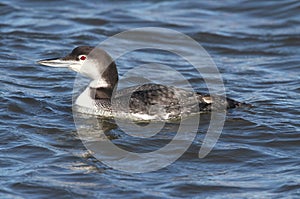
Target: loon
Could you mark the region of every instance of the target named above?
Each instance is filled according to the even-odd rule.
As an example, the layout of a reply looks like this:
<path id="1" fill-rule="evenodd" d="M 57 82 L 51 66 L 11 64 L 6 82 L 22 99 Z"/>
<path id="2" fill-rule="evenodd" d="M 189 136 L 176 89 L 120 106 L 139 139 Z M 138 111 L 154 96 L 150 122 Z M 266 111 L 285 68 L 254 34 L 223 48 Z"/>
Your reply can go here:
<path id="1" fill-rule="evenodd" d="M 71 53 L 64 57 L 52 59 L 46 59 L 38 61 L 38 64 L 55 67 L 67 67 L 86 76 L 92 80 L 87 87 L 78 97 L 75 102 L 75 106 L 80 107 L 80 112 L 88 113 L 106 117 L 115 117 L 128 118 L 136 120 L 170 120 L 183 117 L 194 114 L 211 111 L 214 106 L 211 105 L 214 103 L 219 104 L 223 103 L 225 109 L 239 107 L 242 103 L 236 101 L 229 98 L 223 99 L 216 97 L 216 98 L 196 92 L 189 91 L 171 86 L 167 86 L 153 83 L 149 83 L 139 86 L 128 88 L 115 92 L 118 82 L 118 72 L 115 62 L 109 54 L 101 48 L 88 46 L 80 46 L 73 49 Z"/>

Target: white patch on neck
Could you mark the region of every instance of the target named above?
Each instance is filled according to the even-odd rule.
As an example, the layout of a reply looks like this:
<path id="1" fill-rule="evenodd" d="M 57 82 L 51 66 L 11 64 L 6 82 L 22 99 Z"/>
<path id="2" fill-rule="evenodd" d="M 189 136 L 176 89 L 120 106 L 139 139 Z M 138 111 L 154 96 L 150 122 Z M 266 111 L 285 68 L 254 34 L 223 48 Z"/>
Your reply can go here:
<path id="1" fill-rule="evenodd" d="M 98 80 L 93 80 L 89 85 L 89 87 L 93 88 L 97 88 L 101 87 L 106 88 L 110 86 L 112 86 L 105 81 L 106 80 L 100 79 Z"/>

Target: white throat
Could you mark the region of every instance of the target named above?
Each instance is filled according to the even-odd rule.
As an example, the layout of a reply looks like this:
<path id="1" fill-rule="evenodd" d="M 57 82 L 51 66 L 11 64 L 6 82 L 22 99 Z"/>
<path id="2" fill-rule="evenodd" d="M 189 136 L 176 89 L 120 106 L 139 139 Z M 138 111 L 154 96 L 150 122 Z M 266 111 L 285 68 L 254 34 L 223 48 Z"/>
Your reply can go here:
<path id="1" fill-rule="evenodd" d="M 90 87 L 87 87 L 79 96 L 76 100 L 75 103 L 75 105 L 82 106 L 80 107 L 93 108 L 91 109 L 95 108 L 95 102 L 90 96 Z"/>

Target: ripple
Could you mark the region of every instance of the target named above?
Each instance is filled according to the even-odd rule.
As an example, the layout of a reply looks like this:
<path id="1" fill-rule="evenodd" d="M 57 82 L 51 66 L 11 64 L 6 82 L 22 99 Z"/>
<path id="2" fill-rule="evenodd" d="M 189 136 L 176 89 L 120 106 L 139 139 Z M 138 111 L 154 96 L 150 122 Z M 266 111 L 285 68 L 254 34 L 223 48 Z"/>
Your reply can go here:
<path id="1" fill-rule="evenodd" d="M 1 196 L 5 198 L 48 198 L 53 197 L 106 198 L 147 198 L 201 197 L 216 198 L 263 198 L 286 197 L 297 198 L 299 187 L 298 173 L 299 167 L 299 95 L 300 91 L 299 66 L 299 14 L 300 2 L 291 0 L 273 2 L 265 1 L 255 2 L 242 0 L 221 2 L 188 0 L 183 4 L 176 1 L 104 1 L 98 2 L 73 0 L 44 2 L 33 0 L 26 1 L 4 0 L 0 4 L 1 28 L 0 33 L 0 111 L 0 136 Z M 202 114 L 197 135 L 192 145 L 179 160 L 165 168 L 151 173 L 137 174 L 124 173 L 111 169 L 96 159 L 86 150 L 77 134 L 72 115 L 72 93 L 75 74 L 66 69 L 37 66 L 37 60 L 65 55 L 77 45 L 96 45 L 108 37 L 125 30 L 144 26 L 149 27 L 155 26 L 169 28 L 183 32 L 195 39 L 209 52 L 221 72 L 227 91 L 227 95 L 237 100 L 247 102 L 253 106 L 228 111 L 226 121 L 221 136 L 210 154 L 205 159 L 198 159 L 198 153 L 209 126 L 210 114 Z M 121 74 L 142 63 L 154 62 L 169 65 L 184 76 L 193 86 L 196 91 L 207 91 L 205 83 L 199 76 L 194 67 L 167 53 L 155 50 L 129 54 L 118 60 L 118 67 Z M 153 151 L 167 144 L 175 135 L 179 124 L 166 124 L 163 131 L 150 139 L 132 138 L 113 125 L 108 135 L 122 148 L 135 152 L 146 152 Z M 150 70 L 144 74 L 137 73 L 136 77 L 140 79 L 158 78 L 181 86 L 182 82 L 162 71 Z M 195 50 L 185 46 L 184 40 L 171 40 L 170 34 L 157 40 L 169 39 L 169 45 L 178 44 L 190 54 Z M 116 47 L 116 52 L 137 39 L 133 36 Z M 149 40 L 157 39 L 149 36 Z"/>

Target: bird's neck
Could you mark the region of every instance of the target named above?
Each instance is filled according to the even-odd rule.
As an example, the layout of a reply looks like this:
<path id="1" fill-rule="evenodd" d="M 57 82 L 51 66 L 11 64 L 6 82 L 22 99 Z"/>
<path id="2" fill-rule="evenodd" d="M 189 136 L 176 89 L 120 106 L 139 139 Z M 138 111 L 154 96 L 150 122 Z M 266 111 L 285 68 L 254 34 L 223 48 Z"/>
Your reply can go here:
<path id="1" fill-rule="evenodd" d="M 111 99 L 113 91 L 113 88 L 107 87 L 102 87 L 94 88 L 90 87 L 90 96 L 91 98 L 96 100 L 101 99 Z"/>
<path id="2" fill-rule="evenodd" d="M 90 84 L 90 97 L 93 99 L 111 99 L 113 91 L 115 88 L 117 84 L 118 80 L 118 73 L 115 62 L 112 62 L 102 73 L 100 76 L 101 78 L 97 80 L 93 80 Z"/>

